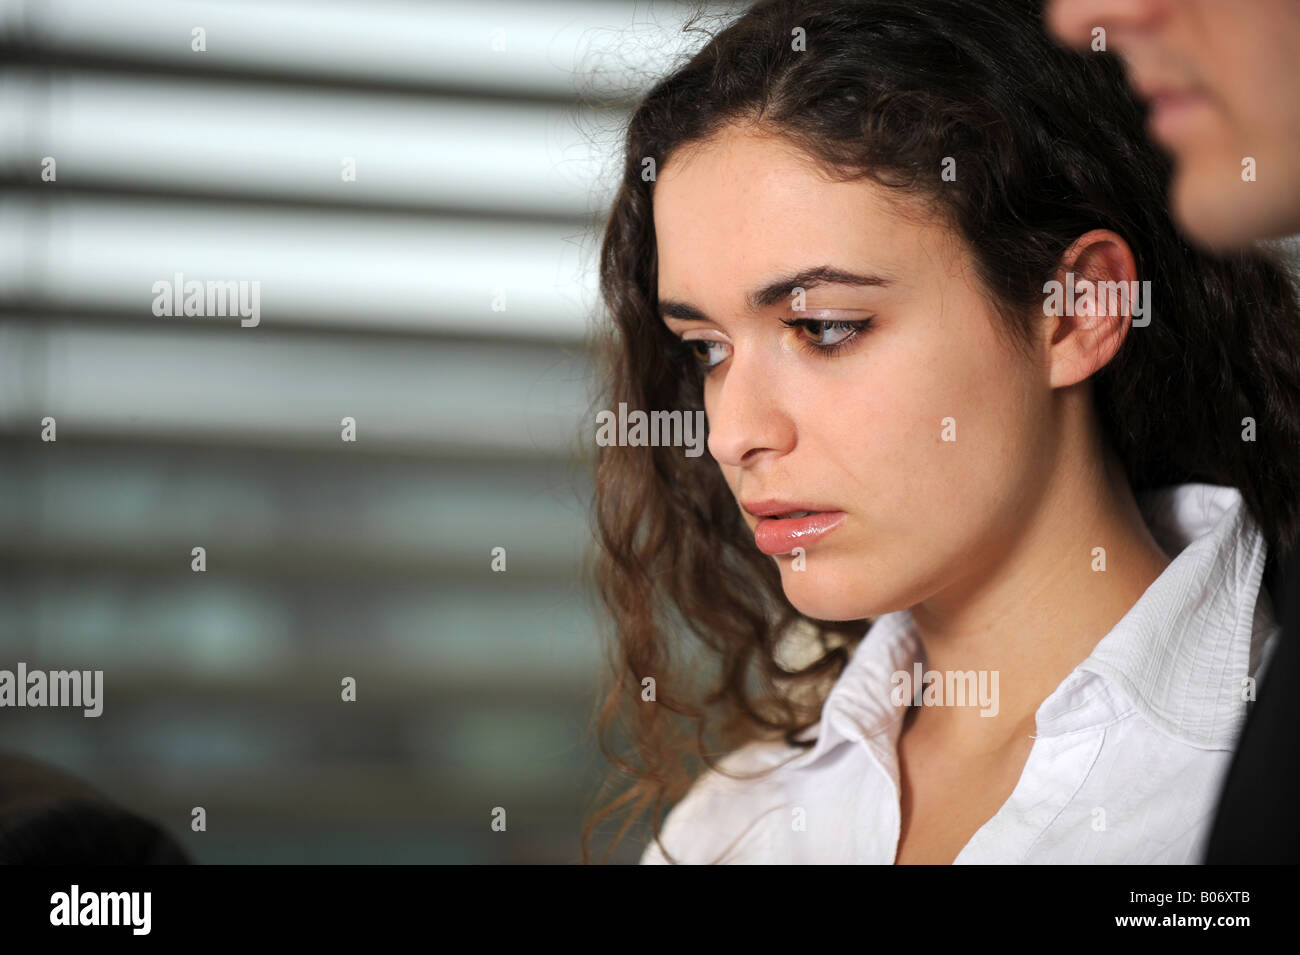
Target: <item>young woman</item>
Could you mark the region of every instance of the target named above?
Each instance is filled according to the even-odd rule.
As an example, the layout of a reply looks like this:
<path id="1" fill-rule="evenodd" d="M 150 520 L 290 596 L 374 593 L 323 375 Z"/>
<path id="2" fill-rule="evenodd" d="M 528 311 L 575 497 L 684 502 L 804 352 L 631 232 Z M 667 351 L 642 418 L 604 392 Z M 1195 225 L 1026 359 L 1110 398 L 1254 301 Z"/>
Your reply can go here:
<path id="1" fill-rule="evenodd" d="M 647 94 L 629 121 L 623 177 L 601 249 L 601 287 L 610 315 L 602 407 L 707 413 L 707 455 L 633 442 L 602 448 L 596 488 L 600 591 L 615 628 L 612 684 L 600 715 L 600 737 L 626 786 L 593 814 L 583 835 L 584 859 L 596 825 L 616 812 L 625 817 L 609 848 L 649 809 L 648 862 L 1197 862 L 1220 782 L 1277 629 L 1267 581 L 1296 542 L 1300 459 L 1300 320 L 1287 274 L 1262 253 L 1210 259 L 1181 242 L 1165 208 L 1168 163 L 1144 139 L 1142 113 L 1109 55 L 1065 52 L 1044 35 L 1036 1 L 782 0 L 755 5 Z"/>

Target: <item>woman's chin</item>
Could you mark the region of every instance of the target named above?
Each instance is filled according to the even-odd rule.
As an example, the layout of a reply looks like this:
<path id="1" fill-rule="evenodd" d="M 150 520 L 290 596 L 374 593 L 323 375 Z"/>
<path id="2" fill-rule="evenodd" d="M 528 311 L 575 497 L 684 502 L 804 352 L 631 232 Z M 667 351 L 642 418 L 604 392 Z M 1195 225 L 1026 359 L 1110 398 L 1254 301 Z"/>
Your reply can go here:
<path id="1" fill-rule="evenodd" d="M 825 580 L 819 581 L 808 577 L 805 572 L 798 572 L 787 569 L 782 574 L 784 591 L 788 601 L 802 614 L 813 619 L 828 621 L 847 621 L 864 619 L 878 614 L 872 611 L 876 601 L 861 592 L 861 588 L 851 588 Z"/>

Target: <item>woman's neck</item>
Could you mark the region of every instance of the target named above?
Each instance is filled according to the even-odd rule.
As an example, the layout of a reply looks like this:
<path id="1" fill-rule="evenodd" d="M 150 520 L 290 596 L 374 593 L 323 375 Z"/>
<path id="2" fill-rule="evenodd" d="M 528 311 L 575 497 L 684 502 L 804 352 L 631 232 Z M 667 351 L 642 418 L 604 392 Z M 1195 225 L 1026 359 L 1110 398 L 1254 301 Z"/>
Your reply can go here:
<path id="1" fill-rule="evenodd" d="M 1116 456 L 1103 449 L 1091 461 L 1058 468 L 1036 500 L 1026 501 L 1027 514 L 1017 537 L 993 545 L 971 560 L 971 572 L 910 609 L 923 646 L 921 660 L 927 670 L 997 672 L 996 714 L 987 716 L 988 707 L 961 706 L 921 707 L 908 722 L 909 733 L 923 723 L 927 737 L 942 747 L 966 753 L 995 753 L 1034 730 L 1034 716 L 1040 704 L 1126 614 L 1171 561 L 1150 533 Z"/>

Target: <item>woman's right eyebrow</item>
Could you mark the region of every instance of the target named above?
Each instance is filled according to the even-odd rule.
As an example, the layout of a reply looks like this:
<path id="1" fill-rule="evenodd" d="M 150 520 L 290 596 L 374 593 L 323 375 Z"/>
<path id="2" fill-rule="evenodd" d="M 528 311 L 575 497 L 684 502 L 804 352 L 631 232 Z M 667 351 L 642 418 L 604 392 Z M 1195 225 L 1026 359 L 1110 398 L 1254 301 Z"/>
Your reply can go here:
<path id="1" fill-rule="evenodd" d="M 820 286 L 832 285 L 886 287 L 890 285 L 893 280 L 879 275 L 857 273 L 829 265 L 822 265 L 804 269 L 791 275 L 774 280 L 750 292 L 747 298 L 748 310 L 753 313 L 777 304 L 792 294 L 797 287 L 807 290 Z M 708 316 L 701 310 L 687 302 L 670 299 L 659 299 L 659 314 L 665 318 L 675 318 L 683 320 L 708 321 Z"/>
<path id="2" fill-rule="evenodd" d="M 707 315 L 698 309 L 686 303 L 672 300 L 660 300 L 659 309 L 662 318 L 673 318 L 683 320 L 708 321 Z"/>

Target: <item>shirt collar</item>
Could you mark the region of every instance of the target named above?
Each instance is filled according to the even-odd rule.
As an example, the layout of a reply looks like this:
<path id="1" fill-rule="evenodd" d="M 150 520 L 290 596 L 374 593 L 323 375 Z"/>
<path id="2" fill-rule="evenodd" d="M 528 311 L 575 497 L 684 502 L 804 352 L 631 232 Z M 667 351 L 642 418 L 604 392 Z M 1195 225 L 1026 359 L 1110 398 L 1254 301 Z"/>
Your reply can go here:
<path id="1" fill-rule="evenodd" d="M 1036 712 L 1038 736 L 1053 736 L 1108 722 L 1135 708 L 1157 728 L 1182 741 L 1204 748 L 1231 748 L 1245 720 L 1244 678 L 1255 673 L 1261 645 L 1278 629 L 1268 595 L 1261 585 L 1267 545 L 1237 488 L 1186 482 L 1136 496 L 1154 538 L 1173 559 L 1137 602 Z M 841 743 L 852 740 L 893 750 L 905 710 L 891 703 L 892 675 L 909 667 L 920 644 L 909 610 L 902 610 L 877 617 L 859 644 L 825 701 L 819 723 L 804 734 L 817 732 L 816 744 L 790 765 L 804 769 Z"/>
<path id="2" fill-rule="evenodd" d="M 1139 499 L 1155 539 L 1175 559 L 1081 665 L 1078 670 L 1101 677 L 1120 690 L 1148 721 L 1176 739 L 1204 748 L 1232 748 L 1246 718 L 1245 678 L 1255 673 L 1262 645 L 1277 630 L 1271 600 L 1261 584 L 1268 546 L 1237 488 L 1197 483 L 1151 491 Z M 1039 714 L 1049 722 L 1061 714 L 1045 704 Z"/>

